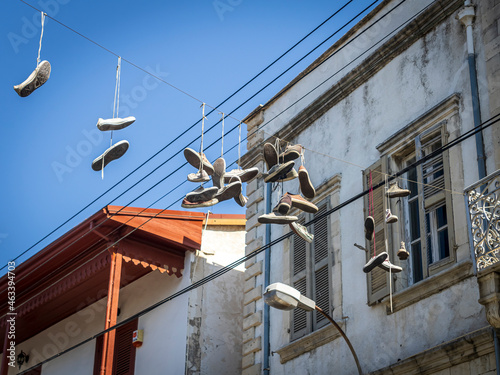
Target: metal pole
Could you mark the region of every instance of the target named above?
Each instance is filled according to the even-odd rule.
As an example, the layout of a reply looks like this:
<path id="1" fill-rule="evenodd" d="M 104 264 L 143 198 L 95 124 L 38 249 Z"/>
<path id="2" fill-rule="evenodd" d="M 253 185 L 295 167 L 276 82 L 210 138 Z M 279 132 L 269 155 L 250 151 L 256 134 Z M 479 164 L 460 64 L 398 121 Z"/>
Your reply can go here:
<path id="1" fill-rule="evenodd" d="M 334 321 L 332 317 L 331 317 L 323 311 L 320 307 L 316 306 L 315 305 L 315 309 L 325 316 L 335 327 L 339 332 L 346 342 L 355 360 L 359 375 L 363 375 L 361 367 L 356 353 L 350 341 L 339 325 Z"/>
<path id="2" fill-rule="evenodd" d="M 263 357 L 263 372 L 265 375 L 269 375 L 270 373 L 269 354 L 270 356 L 270 308 L 268 304 L 264 304 L 264 322 Z M 270 247 L 265 250 L 264 273 L 264 285 L 266 286 L 270 284 L 270 276 L 271 258 L 270 253 L 271 249 Z M 270 213 L 272 210 L 272 193 L 271 184 L 267 184 L 266 189 L 266 213 Z M 266 245 L 271 242 L 271 225 L 267 223 L 266 228 Z"/>

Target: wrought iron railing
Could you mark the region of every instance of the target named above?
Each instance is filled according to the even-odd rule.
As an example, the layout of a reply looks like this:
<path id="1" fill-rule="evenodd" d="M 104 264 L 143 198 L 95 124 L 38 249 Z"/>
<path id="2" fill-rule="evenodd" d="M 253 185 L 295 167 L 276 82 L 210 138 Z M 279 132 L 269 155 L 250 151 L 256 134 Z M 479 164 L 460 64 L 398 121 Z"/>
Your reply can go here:
<path id="1" fill-rule="evenodd" d="M 500 182 L 500 170 L 497 171 L 480 180 L 469 187 L 465 189 L 466 196 L 465 197 L 468 217 L 469 234 L 471 250 L 475 259 L 476 270 L 480 271 L 488 267 L 500 262 Z"/>

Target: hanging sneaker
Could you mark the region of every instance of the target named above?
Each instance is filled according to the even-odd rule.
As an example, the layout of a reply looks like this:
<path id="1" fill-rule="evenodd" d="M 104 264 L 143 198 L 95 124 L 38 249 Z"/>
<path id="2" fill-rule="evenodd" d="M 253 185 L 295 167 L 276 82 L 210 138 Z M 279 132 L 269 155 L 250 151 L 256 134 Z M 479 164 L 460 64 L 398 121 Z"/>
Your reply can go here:
<path id="1" fill-rule="evenodd" d="M 282 152 L 279 156 L 279 163 L 284 163 L 291 160 L 294 160 L 300 157 L 302 150 L 302 146 L 299 144 L 295 145 L 287 145 L 287 146 L 284 152 Z"/>
<path id="2" fill-rule="evenodd" d="M 298 217 L 294 216 L 285 216 L 277 215 L 273 212 L 268 214 L 262 215 L 258 218 L 258 222 L 264 224 L 290 224 L 298 220 Z"/>
<path id="3" fill-rule="evenodd" d="M 214 171 L 214 167 L 212 165 L 207 159 L 205 155 L 195 151 L 194 150 L 190 148 L 186 148 L 184 151 L 184 155 L 189 164 L 190 164 L 197 169 L 201 168 L 200 167 L 200 163 L 202 160 L 203 164 L 203 170 L 205 170 L 208 174 L 209 175 L 213 175 Z"/>
<path id="4" fill-rule="evenodd" d="M 406 260 L 409 256 L 409 252 L 406 250 L 405 245 L 405 244 L 402 240 L 401 242 L 401 248 L 398 250 L 397 255 L 400 260 Z"/>
<path id="5" fill-rule="evenodd" d="M 221 157 L 216 160 L 213 165 L 214 169 L 214 174 L 213 172 L 212 178 L 213 186 L 218 187 L 216 188 L 220 189 L 225 186 L 224 185 L 224 178 L 226 166 L 226 164 L 225 160 Z"/>
<path id="6" fill-rule="evenodd" d="M 309 243 L 312 243 L 314 236 L 313 234 L 309 233 L 306 227 L 297 222 L 292 222 L 294 223 L 289 224 L 290 227 L 293 232 Z"/>
<path id="7" fill-rule="evenodd" d="M 229 183 L 231 178 L 234 177 L 239 177 L 242 183 L 249 182 L 255 178 L 258 174 L 260 170 L 256 167 L 252 167 L 244 170 L 242 169 L 234 169 L 229 172 L 226 172 L 224 176 L 224 183 Z"/>
<path id="8" fill-rule="evenodd" d="M 292 206 L 293 207 L 297 208 L 305 212 L 311 213 L 315 213 L 318 211 L 318 207 L 316 205 L 309 201 L 305 199 L 299 194 L 294 195 L 287 192 L 284 196 L 288 196 L 291 198 Z"/>
<path id="9" fill-rule="evenodd" d="M 270 143 L 265 143 L 263 148 L 264 150 L 264 158 L 266 163 L 268 174 L 270 170 L 274 165 L 278 164 L 278 154 L 275 147 Z"/>
<path id="10" fill-rule="evenodd" d="M 298 176 L 298 175 L 297 171 L 293 168 L 292 168 L 281 181 L 286 182 L 284 181 L 289 181 L 297 178 Z"/>
<path id="11" fill-rule="evenodd" d="M 18 85 L 14 86 L 14 90 L 22 97 L 26 97 L 30 95 L 34 91 L 45 83 L 49 79 L 51 71 L 51 65 L 47 60 L 43 60 L 24 82 Z"/>
<path id="12" fill-rule="evenodd" d="M 209 207 L 214 205 L 218 203 L 218 199 L 212 199 L 205 201 L 201 201 L 191 202 L 184 198 L 181 205 L 184 208 L 190 209 L 194 208 Z"/>
<path id="13" fill-rule="evenodd" d="M 398 217 L 397 216 L 392 214 L 390 210 L 391 209 L 386 209 L 386 220 L 385 218 L 386 223 L 390 224 L 394 223 L 398 221 Z"/>
<path id="14" fill-rule="evenodd" d="M 302 164 L 299 168 L 298 175 L 300 187 L 303 196 L 309 199 L 313 199 L 314 198 L 316 193 L 315 189 L 310 180 L 308 173 L 306 169 Z"/>
<path id="15" fill-rule="evenodd" d="M 101 155 L 92 162 L 92 169 L 95 171 L 100 171 L 108 164 L 112 161 L 117 159 L 123 156 L 129 147 L 129 143 L 125 140 L 118 142 L 109 148 Z M 104 159 L 104 164 L 103 162 Z"/>
<path id="16" fill-rule="evenodd" d="M 368 241 L 372 241 L 373 239 L 375 225 L 373 217 L 369 216 L 365 219 L 364 228 L 365 233 L 365 237 Z"/>
<path id="17" fill-rule="evenodd" d="M 217 194 L 213 197 L 216 198 L 220 202 L 231 199 L 237 197 L 241 194 L 242 185 L 240 181 L 235 181 L 225 186 L 218 190 Z"/>
<path id="18" fill-rule="evenodd" d="M 205 188 L 201 186 L 199 187 L 193 191 L 187 194 L 186 195 L 185 199 L 190 202 L 193 203 L 191 202 L 207 201 L 213 199 L 214 197 L 217 193 L 219 189 L 215 187 Z"/>
<path id="19" fill-rule="evenodd" d="M 242 207 L 245 207 L 248 200 L 248 197 L 244 196 L 241 190 L 240 193 L 236 196 L 234 198 L 235 202 Z M 241 179 L 240 178 L 236 176 L 233 176 L 229 178 L 228 181 L 229 184 L 233 182 L 237 181 L 241 183 Z M 224 180 L 226 180 L 226 178 L 225 178 L 227 174 L 224 176 Z"/>
<path id="20" fill-rule="evenodd" d="M 271 168 L 268 173 L 264 178 L 264 182 L 268 183 L 273 182 L 275 182 L 283 179 L 292 168 L 293 170 L 294 162 L 295 161 L 289 161 L 289 162 L 282 164 L 277 164 L 272 167 Z"/>
<path id="21" fill-rule="evenodd" d="M 290 195 L 286 195 L 282 196 L 278 204 L 273 208 L 273 212 L 278 212 L 282 215 L 286 215 L 288 213 L 292 206 L 292 199 Z"/>
<path id="22" fill-rule="evenodd" d="M 387 197 L 391 198 L 404 197 L 411 195 L 411 191 L 407 189 L 403 189 L 398 186 L 397 181 L 393 181 L 395 182 L 391 182 L 389 189 L 385 193 Z"/>
<path id="23" fill-rule="evenodd" d="M 101 131 L 108 131 L 119 130 L 127 127 L 133 123 L 135 122 L 136 118 L 133 116 L 129 116 L 125 118 L 121 118 L 105 119 L 99 118 L 96 127 Z"/>
<path id="24" fill-rule="evenodd" d="M 376 267 L 383 263 L 388 257 L 388 256 L 387 252 L 382 252 L 376 256 L 372 257 L 366 264 L 363 268 L 363 272 L 368 273 Z"/>
<path id="25" fill-rule="evenodd" d="M 393 264 L 387 259 L 378 266 L 382 269 L 387 272 L 396 273 L 398 273 L 402 271 L 402 268 L 398 266 Z"/>
<path id="26" fill-rule="evenodd" d="M 195 173 L 192 173 L 188 174 L 187 179 L 188 181 L 193 182 L 206 182 L 210 180 L 210 178 L 208 174 L 205 170 L 200 171 L 202 172 L 199 171 Z"/>

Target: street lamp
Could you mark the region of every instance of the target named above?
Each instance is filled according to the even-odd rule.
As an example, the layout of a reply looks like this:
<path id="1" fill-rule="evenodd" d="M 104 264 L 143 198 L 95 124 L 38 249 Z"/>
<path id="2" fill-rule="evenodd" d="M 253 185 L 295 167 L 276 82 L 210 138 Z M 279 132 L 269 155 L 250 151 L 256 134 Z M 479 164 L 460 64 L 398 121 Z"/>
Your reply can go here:
<path id="1" fill-rule="evenodd" d="M 353 356 L 356 363 L 359 375 L 363 375 L 357 355 L 351 343 L 339 325 L 326 313 L 322 309 L 316 305 L 314 301 L 304 296 L 297 290 L 285 284 L 279 283 L 274 283 L 266 287 L 264 294 L 264 302 L 270 306 L 282 310 L 292 310 L 298 307 L 304 310 L 309 311 L 316 310 L 326 317 L 335 327 L 339 332 L 346 342 Z"/>

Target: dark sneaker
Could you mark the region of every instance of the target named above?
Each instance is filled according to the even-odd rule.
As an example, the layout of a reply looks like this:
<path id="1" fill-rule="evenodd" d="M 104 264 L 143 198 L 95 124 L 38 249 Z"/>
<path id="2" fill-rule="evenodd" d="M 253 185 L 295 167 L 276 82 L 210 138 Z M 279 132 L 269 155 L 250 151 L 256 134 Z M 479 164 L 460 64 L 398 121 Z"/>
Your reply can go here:
<path id="1" fill-rule="evenodd" d="M 299 144 L 295 145 L 288 145 L 285 150 L 284 152 L 279 155 L 279 163 L 284 163 L 291 160 L 294 160 L 300 157 L 302 150 L 302 146 Z"/>
<path id="2" fill-rule="evenodd" d="M 264 182 L 268 183 L 273 182 L 275 182 L 281 180 L 286 177 L 287 173 L 292 169 L 293 169 L 294 163 L 293 161 L 290 161 L 284 164 L 277 164 L 270 168 L 269 172 L 266 177 L 264 177 Z"/>
<path id="3" fill-rule="evenodd" d="M 205 188 L 201 186 L 200 187 L 193 191 L 187 194 L 185 199 L 189 201 L 190 202 L 211 200 L 217 193 L 219 189 L 215 187 Z"/>
<path id="4" fill-rule="evenodd" d="M 282 179 L 283 182 L 292 180 L 297 178 L 298 176 L 298 175 L 297 171 L 293 168 L 286 174 L 285 178 Z"/>
<path id="5" fill-rule="evenodd" d="M 284 194 L 286 195 L 282 196 L 279 202 L 275 208 L 274 207 L 273 212 L 278 212 L 282 215 L 286 215 L 288 213 L 292 206 L 292 199 L 290 195 Z"/>
<path id="6" fill-rule="evenodd" d="M 100 171 L 110 162 L 123 156 L 129 147 L 129 143 L 125 140 L 118 142 L 109 148 L 101 155 L 92 162 L 92 169 L 95 171 Z"/>
<path id="7" fill-rule="evenodd" d="M 188 181 L 193 182 L 206 182 L 210 180 L 210 178 L 208 174 L 205 170 L 200 171 L 202 172 L 199 171 L 195 173 L 192 173 L 188 174 L 187 179 Z"/>
<path id="8" fill-rule="evenodd" d="M 373 217 L 369 216 L 365 219 L 365 225 L 364 223 L 365 231 L 365 237 L 368 241 L 372 241 L 373 239 L 373 237 L 375 225 Z"/>
<path id="9" fill-rule="evenodd" d="M 238 169 L 234 169 L 224 175 L 224 183 L 229 183 L 231 178 L 234 177 L 239 177 L 242 183 L 248 182 L 252 180 L 258 175 L 259 171 L 257 167 L 251 167 L 253 168 L 245 169 L 246 170 Z"/>
<path id="10" fill-rule="evenodd" d="M 213 175 L 214 171 L 214 167 L 212 165 L 207 159 L 205 155 L 195 151 L 194 150 L 190 148 L 186 148 L 184 151 L 184 155 L 189 164 L 190 164 L 197 169 L 201 168 L 200 167 L 200 163 L 202 160 L 203 164 L 203 170 L 205 170 L 208 174 L 209 175 Z"/>
<path id="11" fill-rule="evenodd" d="M 314 235 L 310 234 L 307 230 L 307 228 L 297 222 L 294 222 L 290 224 L 289 225 L 293 232 L 309 243 L 313 243 L 312 242 L 314 238 Z"/>
<path id="12" fill-rule="evenodd" d="M 366 264 L 363 268 L 363 270 L 366 274 L 372 270 L 376 267 L 383 263 L 388 257 L 388 256 L 387 252 L 382 252 L 376 256 L 372 257 Z"/>
<path id="13" fill-rule="evenodd" d="M 224 186 L 224 178 L 226 166 L 226 164 L 225 160 L 221 157 L 216 160 L 213 165 L 214 169 L 214 174 L 213 172 L 212 178 L 213 186 L 217 187 L 218 189 L 222 189 Z"/>
<path id="14" fill-rule="evenodd" d="M 290 196 L 292 204 L 292 207 L 294 207 L 306 212 L 311 213 L 315 213 L 318 211 L 318 207 L 314 204 L 310 202 L 305 199 L 300 195 L 299 194 L 295 195 L 286 192 L 285 196 Z"/>
<path id="15" fill-rule="evenodd" d="M 397 255 L 400 260 L 406 260 L 409 256 L 409 252 L 407 251 L 405 247 L 405 244 L 402 240 L 401 244 L 401 248 L 398 250 Z"/>
<path id="16" fill-rule="evenodd" d="M 385 218 L 386 223 L 390 224 L 394 223 L 398 221 L 398 217 L 397 216 L 392 214 L 390 210 L 391 209 L 386 209 L 386 220 Z"/>
<path id="17" fill-rule="evenodd" d="M 241 194 L 242 185 L 240 181 L 235 181 L 225 186 L 218 190 L 217 194 L 213 197 L 216 198 L 220 202 L 237 197 Z"/>
<path id="18" fill-rule="evenodd" d="M 195 208 L 208 207 L 212 206 L 218 203 L 218 199 L 212 199 L 205 201 L 201 201 L 191 202 L 184 198 L 182 204 L 180 205 L 184 208 L 190 209 Z"/>
<path id="19" fill-rule="evenodd" d="M 302 164 L 299 168 L 298 175 L 300 187 L 303 196 L 309 199 L 313 199 L 314 198 L 316 193 L 315 189 L 310 180 L 308 173 L 306 169 Z"/>
<path id="20" fill-rule="evenodd" d="M 264 224 L 290 224 L 298 220 L 299 219 L 295 216 L 283 216 L 277 215 L 273 212 L 269 214 L 262 215 L 258 218 L 258 222 Z"/>
<path id="21" fill-rule="evenodd" d="M 34 91 L 41 86 L 49 79 L 51 70 L 51 66 L 48 61 L 44 60 L 38 66 L 30 75 L 24 82 L 18 85 L 14 86 L 14 90 L 22 97 L 26 97 Z"/>
<path id="22" fill-rule="evenodd" d="M 397 181 L 394 181 L 386 192 L 386 196 L 390 198 L 405 197 L 410 195 L 411 191 L 407 189 L 402 189 L 398 186 Z"/>
<path id="23" fill-rule="evenodd" d="M 278 164 L 278 154 L 275 147 L 270 143 L 265 143 L 264 146 L 264 157 L 267 167 L 267 171 L 269 172 L 272 167 L 277 164 Z"/>
<path id="24" fill-rule="evenodd" d="M 127 116 L 129 117 L 123 118 L 105 119 L 99 118 L 96 126 L 99 130 L 104 131 L 108 131 L 119 130 L 127 127 L 133 123 L 135 122 L 136 118 L 132 116 Z"/>
<path id="25" fill-rule="evenodd" d="M 378 266 L 382 269 L 387 272 L 396 273 L 398 273 L 402 271 L 402 268 L 398 266 L 393 264 L 387 259 Z"/>

